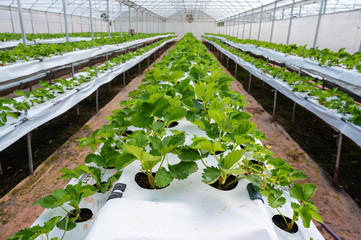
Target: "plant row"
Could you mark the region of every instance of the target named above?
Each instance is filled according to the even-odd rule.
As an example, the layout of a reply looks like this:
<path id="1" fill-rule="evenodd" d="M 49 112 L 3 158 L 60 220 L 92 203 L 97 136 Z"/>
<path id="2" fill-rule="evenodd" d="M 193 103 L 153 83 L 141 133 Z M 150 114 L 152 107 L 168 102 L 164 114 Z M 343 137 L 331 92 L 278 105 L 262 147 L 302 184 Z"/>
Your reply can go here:
<path id="1" fill-rule="evenodd" d="M 14 94 L 18 96 L 24 96 L 21 98 L 12 99 L 4 98 L 0 98 L 0 128 L 5 125 L 9 117 L 16 119 L 36 104 L 40 104 L 55 98 L 55 97 L 68 91 L 79 85 L 92 81 L 97 76 L 98 72 L 102 73 L 116 67 L 137 56 L 139 56 L 152 49 L 158 46 L 164 42 L 172 38 L 173 37 L 168 37 L 150 45 L 142 48 L 140 48 L 133 52 L 130 52 L 124 55 L 120 55 L 114 58 L 109 59 L 108 61 L 101 65 L 96 67 L 87 68 L 80 73 L 69 79 L 58 79 L 54 80 L 55 84 L 51 85 L 47 82 L 43 81 L 39 81 L 40 88 L 36 88 L 28 92 L 26 92 L 19 90 L 15 90 Z"/>
<path id="2" fill-rule="evenodd" d="M 38 33 L 34 34 L 28 33 L 26 35 L 26 39 L 30 41 L 45 39 L 50 39 L 63 38 L 67 37 L 65 33 Z M 4 42 L 9 41 L 18 40 L 22 39 L 22 34 L 20 33 L 11 33 L 8 32 L 4 33 L 0 33 L 0 42 Z M 77 33 L 68 33 L 69 37 L 91 37 L 91 32 L 79 32 Z M 106 32 L 94 32 L 93 35 L 95 37 L 108 37 L 108 33 Z M 118 33 L 111 33 L 112 38 L 113 37 L 121 35 L 121 33 L 117 32 Z M 129 33 L 122 33 L 122 36 L 123 35 L 127 35 Z"/>
<path id="3" fill-rule="evenodd" d="M 64 189 L 54 190 L 52 194 L 34 203 L 47 208 L 63 207 L 65 203 L 75 209 L 64 218 L 54 217 L 42 226 L 37 225 L 19 232 L 9 239 L 19 239 L 26 234 L 30 236 L 48 235 L 55 226 L 66 231 L 73 229 L 81 214 L 79 203 L 82 198 L 93 194 L 98 190 L 105 192 L 118 176 L 120 170 L 126 171 L 129 164 L 139 162 L 140 172 L 147 180 L 145 188 L 158 189 L 166 187 L 175 180 L 183 180 L 200 168 L 203 168 L 202 181 L 206 184 L 211 184 L 219 189 L 228 189 L 242 179 L 247 179 L 253 183 L 254 189 L 268 197 L 269 206 L 279 209 L 287 201 L 282 195 L 282 187 L 290 185 L 293 181 L 307 178 L 303 172 L 295 169 L 280 158 L 272 157 L 273 153 L 266 147 L 258 143 L 258 139 L 265 139 L 264 134 L 258 131 L 255 124 L 250 121 L 251 115 L 243 111 L 246 105 L 245 97 L 230 90 L 230 82 L 234 80 L 223 72 L 215 58 L 208 53 L 204 45 L 190 34 L 186 34 L 164 58 L 149 71 L 139 88 L 129 94 L 130 100 L 119 103 L 122 108 L 106 118 L 110 121 L 88 137 L 79 139 L 80 147 L 90 147 L 96 154 L 90 153 L 86 158 L 86 163 L 96 165 L 96 167 L 81 165 L 73 169 L 62 169 L 63 178 L 78 178 L 84 173 L 89 173 L 97 182 L 96 187 L 81 184 L 69 185 Z M 293 215 L 291 222 L 287 223 L 291 228 L 295 221 L 301 218 L 305 227 L 309 227 L 312 218 L 321 221 L 316 208 L 310 200 L 316 190 L 316 185 L 295 183 L 290 190 L 291 196 L 302 203 L 292 202 Z M 193 136 L 191 144 L 185 145 L 186 132 L 171 129 L 175 122 L 186 120 L 196 125 L 208 137 Z M 102 178 L 102 171 L 114 166 L 119 171 L 107 180 Z M 169 162 L 167 157 L 172 154 L 177 156 L 177 162 Z M 136 131 L 130 131 L 129 127 L 136 127 Z"/>
<path id="4" fill-rule="evenodd" d="M 65 231 L 61 237 L 50 238 L 53 240 L 63 239 L 66 232 L 73 230 L 77 225 L 77 223 L 90 220 L 84 213 L 87 209 L 80 208 L 83 199 L 94 194 L 104 194 L 110 190 L 115 181 L 117 181 L 122 173 L 119 168 L 115 172 L 109 169 L 113 169 L 121 156 L 119 152 L 112 146 L 105 142 L 100 149 L 97 143 L 93 143 L 92 149 L 96 154 L 89 153 L 85 160 L 86 164 L 82 164 L 73 169 L 64 168 L 59 171 L 63 174 L 59 179 L 77 179 L 78 184 L 69 184 L 63 189 L 56 189 L 49 195 L 35 202 L 34 205 L 39 205 L 48 209 L 60 208 L 64 210 L 66 217 L 58 216 L 54 216 L 41 226 L 37 225 L 32 227 L 21 230 L 7 239 L 35 239 L 40 236 L 49 239 L 50 232 L 55 228 Z M 163 42 L 174 37 L 169 37 L 151 45 L 138 50 L 133 53 L 128 53 L 126 57 L 129 59 L 147 51 L 159 45 Z M 82 174 L 88 174 L 95 180 L 95 185 L 86 184 L 82 183 L 81 178 Z M 103 65 L 98 69 L 102 71 L 109 69 Z M 106 179 L 104 179 L 107 174 L 114 172 Z M 100 131 L 98 129 L 93 135 Z M 84 142 L 84 138 L 79 141 Z M 108 62 L 114 60 L 111 58 Z"/>
<path id="5" fill-rule="evenodd" d="M 341 114 L 350 114 L 350 117 L 346 120 L 353 123 L 356 125 L 361 126 L 361 109 L 359 105 L 355 103 L 354 99 L 344 92 L 340 91 L 336 88 L 323 90 L 320 86 L 322 85 L 322 82 L 314 78 L 305 76 L 300 76 L 296 73 L 287 71 L 285 67 L 281 68 L 270 65 L 267 61 L 254 57 L 237 49 L 235 49 L 215 38 L 209 37 L 202 37 L 215 43 L 219 46 L 236 56 L 252 64 L 263 73 L 271 76 L 275 79 L 285 82 L 291 87 L 293 92 L 297 92 L 306 93 L 320 104 L 327 108 L 335 110 Z"/>
<path id="6" fill-rule="evenodd" d="M 219 36 L 224 38 L 235 43 L 245 44 L 252 45 L 256 47 L 262 47 L 267 49 L 271 49 L 288 55 L 292 55 L 310 59 L 317 61 L 321 65 L 327 67 L 335 66 L 342 67 L 348 69 L 352 69 L 354 68 L 361 73 L 361 52 L 357 52 L 353 54 L 346 52 L 344 47 L 335 52 L 327 48 L 321 49 L 317 48 L 307 48 L 307 45 L 297 46 L 296 44 L 292 44 L 288 45 L 250 39 L 240 39 L 231 36 L 220 34 L 205 33 L 209 35 Z"/>
<path id="7" fill-rule="evenodd" d="M 120 36 L 109 38 L 108 37 L 96 38 L 92 40 L 87 41 L 83 40 L 78 42 L 67 42 L 60 44 L 55 43 L 51 44 L 47 44 L 25 45 L 21 43 L 16 47 L 10 50 L 0 51 L 0 57 L 1 65 L 4 66 L 7 64 L 14 63 L 20 60 L 27 61 L 38 59 L 42 60 L 43 58 L 48 57 L 59 55 L 70 52 L 78 50 L 83 50 L 106 45 L 120 44 L 125 42 L 152 37 L 165 34 L 159 34 L 154 33 L 150 34 L 142 34 L 131 36 L 126 36 L 120 37 Z"/>

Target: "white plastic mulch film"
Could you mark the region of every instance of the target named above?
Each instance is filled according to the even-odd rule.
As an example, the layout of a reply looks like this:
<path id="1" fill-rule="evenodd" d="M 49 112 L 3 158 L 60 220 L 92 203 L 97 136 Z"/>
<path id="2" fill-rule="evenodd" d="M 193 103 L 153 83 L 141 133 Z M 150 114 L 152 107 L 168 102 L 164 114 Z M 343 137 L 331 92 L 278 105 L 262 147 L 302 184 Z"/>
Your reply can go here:
<path id="1" fill-rule="evenodd" d="M 292 92 L 292 87 L 286 83 L 280 80 L 276 79 L 269 75 L 267 75 L 258 70 L 255 66 L 250 63 L 246 62 L 242 59 L 235 56 L 215 43 L 211 41 L 206 39 L 201 39 L 211 44 L 217 48 L 221 52 L 234 61 L 249 72 L 254 76 L 264 81 L 275 89 L 295 102 L 315 114 L 329 124 L 340 131 L 340 132 L 348 137 L 361 147 L 361 127 L 348 122 L 342 120 L 343 115 L 338 113 L 335 110 L 329 109 L 321 105 L 315 100 L 311 97 L 307 97 L 307 93 L 296 92 Z"/>
<path id="2" fill-rule="evenodd" d="M 266 204 L 264 205 L 261 200 L 250 200 L 246 187 L 249 181 L 244 179 L 240 181 L 235 189 L 228 191 L 222 191 L 214 188 L 202 182 L 202 164 L 198 164 L 199 170 L 182 181 L 174 180 L 168 187 L 158 190 L 149 190 L 139 187 L 134 178 L 140 168 L 140 164 L 136 161 L 124 169 L 123 173 L 118 182 L 127 185 L 122 198 L 110 199 L 103 207 L 97 215 L 85 240 L 139 240 L 143 239 L 156 240 L 191 239 L 220 240 L 236 240 L 243 239 L 272 240 L 281 239 L 286 240 L 299 239 L 324 239 L 312 222 L 309 229 L 304 229 L 301 221 L 297 221 L 299 231 L 296 235 L 278 232 L 271 219 L 277 213 Z M 193 135 L 208 137 L 198 127 L 184 119 L 180 121 L 178 126 L 172 128 L 173 130 L 186 131 L 188 135 L 184 144 L 191 144 Z M 285 193 L 288 201 L 282 209 L 286 215 L 292 216 L 292 209 L 289 205 L 291 200 Z M 176 155 L 170 154 L 168 160 L 170 164 L 179 162 Z M 212 156 L 204 159 L 211 165 L 217 165 L 216 159 Z M 128 128 L 134 131 L 135 127 Z"/>
<path id="3" fill-rule="evenodd" d="M 22 115 L 17 119 L 9 119 L 5 126 L 1 127 L 0 136 L 0 151 L 1 151 L 37 127 L 58 116 L 65 112 L 90 95 L 97 90 L 100 86 L 113 80 L 115 77 L 131 68 L 145 59 L 169 42 L 175 40 L 172 39 L 165 42 L 140 56 L 135 57 L 118 66 L 114 69 L 109 70 L 103 73 L 99 73 L 92 81 L 84 83 L 67 91 L 63 94 L 59 94 L 53 99 L 41 104 L 37 104 L 28 111 L 26 115 Z M 59 65 L 64 64 L 63 60 L 69 63 L 79 58 L 90 57 L 94 52 L 102 51 L 102 49 L 91 50 L 79 51 L 79 53 L 73 53 L 63 58 L 59 57 L 50 58 L 49 61 L 56 65 L 56 58 L 60 61 Z M 50 64 L 45 61 L 39 63 L 38 61 L 37 64 Z M 12 67 L 21 69 L 21 67 L 15 65 Z M 170 35 L 162 35 L 161 38 L 167 37 Z M 25 65 L 30 64 L 31 66 L 32 62 L 24 63 Z M 85 52 L 90 54 L 89 56 L 83 53 Z M 17 100 L 22 100 L 20 96 Z M 142 40 L 147 42 L 148 39 Z"/>
<path id="4" fill-rule="evenodd" d="M 236 188 L 229 191 L 222 191 L 214 188 L 202 182 L 203 165 L 199 163 L 197 172 L 192 174 L 185 180 L 181 181 L 175 180 L 168 186 L 162 189 L 154 190 L 142 189 L 135 181 L 135 176 L 140 170 L 140 163 L 136 161 L 124 169 L 123 173 L 118 182 L 127 186 L 121 198 L 110 199 L 98 213 L 85 240 L 95 240 L 99 239 L 110 240 L 139 240 L 143 239 L 156 240 L 195 239 L 215 240 L 224 239 L 231 240 L 248 239 L 267 240 L 280 239 L 285 240 L 302 239 L 324 239 L 312 222 L 309 229 L 304 228 L 301 220 L 297 221 L 299 232 L 294 234 L 283 233 L 283 230 L 278 231 L 271 219 L 277 212 L 269 207 L 265 198 L 265 204 L 260 200 L 251 200 L 246 188 L 249 183 L 246 179 L 240 180 Z M 184 118 L 177 126 L 167 130 L 167 135 L 171 135 L 171 130 L 186 131 L 185 145 L 191 145 L 193 136 L 207 137 L 206 133 Z M 281 209 L 288 216 L 292 216 L 293 211 L 290 206 L 291 200 L 286 190 L 284 195 L 288 201 Z M 167 163 L 172 164 L 179 162 L 178 156 L 170 153 L 167 157 Z M 217 161 L 213 155 L 203 159 L 211 166 L 217 166 Z M 139 129 L 132 126 L 127 129 L 134 131 Z"/>

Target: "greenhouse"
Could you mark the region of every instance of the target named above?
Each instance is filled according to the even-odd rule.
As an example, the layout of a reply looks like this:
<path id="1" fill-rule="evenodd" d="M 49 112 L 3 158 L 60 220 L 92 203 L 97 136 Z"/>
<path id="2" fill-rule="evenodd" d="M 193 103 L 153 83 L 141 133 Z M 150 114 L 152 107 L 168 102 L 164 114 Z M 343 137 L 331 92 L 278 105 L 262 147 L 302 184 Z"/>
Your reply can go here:
<path id="1" fill-rule="evenodd" d="M 39 240 L 120 240 L 226 239 L 284 240 L 361 239 L 361 0 L 132 0 L 0 0 L 0 240 Z"/>

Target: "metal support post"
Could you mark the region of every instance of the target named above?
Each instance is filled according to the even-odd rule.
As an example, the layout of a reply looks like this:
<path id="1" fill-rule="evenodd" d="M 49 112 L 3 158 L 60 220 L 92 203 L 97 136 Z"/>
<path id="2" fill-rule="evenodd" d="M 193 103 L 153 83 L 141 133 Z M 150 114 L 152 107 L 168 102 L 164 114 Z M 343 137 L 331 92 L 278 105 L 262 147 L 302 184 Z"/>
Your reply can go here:
<path id="1" fill-rule="evenodd" d="M 142 29 L 141 27 L 142 31 L 141 29 L 142 33 L 144 33 L 144 12 L 142 12 L 142 19 L 141 17 L 142 25 Z"/>
<path id="2" fill-rule="evenodd" d="M 0 162 L 0 175 L 3 175 L 2 165 L 1 164 L 1 160 Z"/>
<path id="3" fill-rule="evenodd" d="M 84 17 L 80 16 L 79 15 L 80 19 L 80 22 L 81 32 L 83 32 L 83 28 L 82 19 Z"/>
<path id="4" fill-rule="evenodd" d="M 260 38 L 261 29 L 263 17 L 263 4 L 261 8 L 260 22 L 259 22 L 258 37 L 257 39 L 259 42 Z"/>
<path id="5" fill-rule="evenodd" d="M 276 106 L 277 96 L 277 91 L 275 88 L 274 93 L 274 98 L 273 111 L 272 116 L 275 117 Z"/>
<path id="6" fill-rule="evenodd" d="M 135 29 L 136 35 L 138 35 L 138 10 L 136 10 L 136 19 L 135 20 L 136 24 L 136 28 Z"/>
<path id="7" fill-rule="evenodd" d="M 321 3 L 319 11 L 317 23 L 315 33 L 313 45 L 313 48 L 316 48 L 318 37 L 318 36 L 320 25 L 322 14 L 324 1 L 322 0 L 321 1 Z"/>
<path id="8" fill-rule="evenodd" d="M 19 17 L 21 30 L 23 42 L 24 45 L 26 45 L 26 36 L 24 28 L 23 16 L 22 13 L 21 0 L 17 0 L 18 10 Z"/>
<path id="9" fill-rule="evenodd" d="M 289 44 L 291 29 L 292 25 L 293 13 L 295 0 L 293 0 L 292 3 L 291 8 L 290 19 L 288 29 L 287 39 L 286 43 L 287 45 Z"/>
<path id="10" fill-rule="evenodd" d="M 252 7 L 252 13 L 250 26 L 249 39 L 251 39 L 252 27 L 252 26 L 254 19 L 254 11 Z"/>
<path id="11" fill-rule="evenodd" d="M 31 133 L 27 133 L 27 144 L 28 152 L 29 168 L 30 174 L 32 175 L 34 171 L 33 166 L 33 159 L 32 155 L 31 142 Z"/>
<path id="12" fill-rule="evenodd" d="M 125 72 L 123 72 L 123 86 L 127 85 L 126 84 L 125 77 Z"/>
<path id="13" fill-rule="evenodd" d="M 153 15 L 153 33 L 155 33 L 155 17 Z"/>
<path id="14" fill-rule="evenodd" d="M 235 74 L 234 75 L 236 80 L 237 76 L 237 63 L 235 61 Z"/>
<path id="15" fill-rule="evenodd" d="M 15 33 L 15 29 L 13 19 L 12 13 L 11 6 L 9 6 L 10 17 L 12 26 L 13 33 Z M 1 168 L 1 164 L 0 166 Z"/>
<path id="16" fill-rule="evenodd" d="M 96 91 L 96 110 L 97 114 L 99 110 L 99 106 L 98 95 L 98 88 Z"/>
<path id="17" fill-rule="evenodd" d="M 148 68 L 150 65 L 150 61 L 149 63 L 150 59 L 149 58 L 151 57 L 148 57 Z"/>
<path id="18" fill-rule="evenodd" d="M 227 56 L 226 67 L 228 70 L 229 59 Z"/>
<path id="19" fill-rule="evenodd" d="M 66 39 L 67 43 L 69 41 L 68 28 L 67 18 L 66 7 L 65 0 L 63 0 L 63 9 L 64 17 L 65 27 Z"/>
<path id="20" fill-rule="evenodd" d="M 240 14 L 238 15 L 238 19 L 237 32 L 237 39 L 239 37 L 239 33 L 240 23 Z"/>
<path id="21" fill-rule="evenodd" d="M 336 165 L 335 164 L 334 176 L 333 181 L 336 183 L 338 179 L 339 166 L 341 153 L 342 145 L 342 140 L 343 136 L 341 132 L 339 132 L 337 148 Z"/>
<path id="22" fill-rule="evenodd" d="M 74 65 L 75 64 L 71 63 L 72 76 L 73 78 L 75 73 L 74 69 Z"/>
<path id="23" fill-rule="evenodd" d="M 273 33 L 274 27 L 275 15 L 276 11 L 277 1 L 275 1 L 274 6 L 273 15 L 271 29 L 270 38 L 270 42 L 272 42 Z"/>
<path id="24" fill-rule="evenodd" d="M 249 73 L 249 81 L 248 88 L 248 92 L 250 92 L 251 86 L 252 75 L 253 74 Z"/>
<path id="25" fill-rule="evenodd" d="M 146 33 L 150 33 L 148 31 L 148 24 L 149 18 L 147 12 L 146 15 Z"/>
<path id="26" fill-rule="evenodd" d="M 46 17 L 47 23 L 48 33 L 50 33 L 50 29 L 48 15 L 48 11 L 46 11 Z"/>
<path id="27" fill-rule="evenodd" d="M 72 33 L 74 33 L 74 29 L 73 20 L 73 15 L 71 13 L 71 23 L 72 29 Z"/>
<path id="28" fill-rule="evenodd" d="M 130 6 L 128 6 L 128 12 L 129 10 L 128 15 L 128 23 L 129 21 L 128 26 L 129 31 L 128 29 L 128 33 L 131 28 L 131 24 L 130 19 L 131 17 Z"/>
<path id="29" fill-rule="evenodd" d="M 243 24 L 243 28 L 242 39 L 244 39 L 245 27 L 246 22 L 247 18 L 247 14 L 245 11 L 245 14 Z"/>
<path id="30" fill-rule="evenodd" d="M 123 37 L 122 30 L 122 21 L 123 23 L 122 18 L 122 5 L 123 4 L 119 3 L 120 9 L 120 31 L 121 37 Z"/>
<path id="31" fill-rule="evenodd" d="M 61 32 L 63 32 L 62 27 L 61 17 L 61 13 L 59 11 L 59 21 L 61 29 Z"/>
<path id="32" fill-rule="evenodd" d="M 292 122 L 294 122 L 295 114 L 296 106 L 296 102 L 294 102 L 292 113 L 291 123 Z"/>
<path id="33" fill-rule="evenodd" d="M 33 20 L 31 9 L 29 9 L 30 18 L 31 22 L 32 30 L 33 34 L 35 34 Z"/>
<path id="34" fill-rule="evenodd" d="M 110 21 L 109 6 L 109 0 L 107 0 L 107 14 L 108 18 L 107 22 L 108 28 L 108 37 L 110 38 L 111 37 L 110 30 Z"/>

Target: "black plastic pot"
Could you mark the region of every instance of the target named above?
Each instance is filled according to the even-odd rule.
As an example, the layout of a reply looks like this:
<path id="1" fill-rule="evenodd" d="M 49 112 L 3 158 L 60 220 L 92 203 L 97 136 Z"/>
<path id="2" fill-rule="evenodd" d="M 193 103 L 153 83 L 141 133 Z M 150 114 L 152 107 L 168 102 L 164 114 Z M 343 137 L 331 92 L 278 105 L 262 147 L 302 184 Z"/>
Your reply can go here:
<path id="1" fill-rule="evenodd" d="M 289 233 L 293 234 L 298 232 L 298 226 L 296 222 L 293 225 L 292 229 L 290 231 L 286 231 L 287 227 L 287 225 L 284 219 L 284 217 L 286 219 L 287 223 L 291 223 L 292 221 L 291 219 L 285 216 L 283 217 L 281 215 L 277 214 L 272 217 L 272 220 L 275 225 L 282 230 Z"/>

